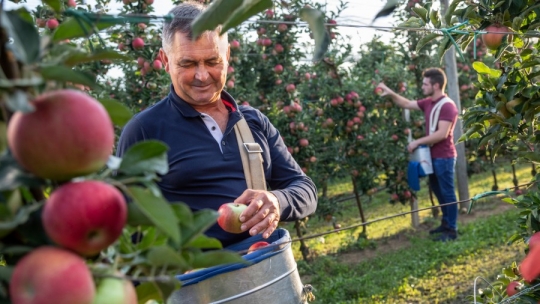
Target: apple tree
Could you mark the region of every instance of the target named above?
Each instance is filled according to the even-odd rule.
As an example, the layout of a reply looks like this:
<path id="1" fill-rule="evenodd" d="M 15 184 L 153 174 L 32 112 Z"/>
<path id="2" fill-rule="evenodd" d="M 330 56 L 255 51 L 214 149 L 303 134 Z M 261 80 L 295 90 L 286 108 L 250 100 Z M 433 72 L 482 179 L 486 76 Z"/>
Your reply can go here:
<path id="1" fill-rule="evenodd" d="M 505 152 L 512 152 L 518 161 L 538 163 L 538 154 L 536 150 L 538 146 L 538 109 L 536 105 L 539 99 L 537 82 L 539 73 L 539 46 L 537 38 L 540 34 L 538 30 L 540 6 L 536 1 L 519 1 L 497 0 L 484 1 L 480 3 L 455 0 L 450 4 L 447 13 L 432 20 L 417 18 L 410 21 L 424 27 L 435 28 L 458 26 L 460 30 L 451 32 L 447 36 L 432 39 L 439 39 L 441 55 L 456 42 L 463 50 L 479 36 L 495 61 L 494 68 L 481 61 L 475 61 L 472 66 L 478 75 L 475 85 L 478 89 L 473 105 L 465 112 L 464 121 L 466 131 L 461 140 L 478 139 L 478 147 L 485 147 L 494 157 Z M 539 297 L 534 287 L 538 283 L 540 254 L 535 246 L 534 237 L 540 229 L 540 222 L 538 216 L 540 205 L 538 185 L 532 184 L 527 194 L 505 200 L 521 209 L 521 215 L 516 224 L 518 232 L 511 238 L 512 242 L 522 241 L 528 244 L 527 255 L 525 259 L 506 268 L 491 287 L 484 291 L 481 301 L 485 303 L 498 303 L 506 297 L 519 298 L 525 301 L 536 302 Z M 519 286 L 518 291 L 511 286 Z"/>
<path id="2" fill-rule="evenodd" d="M 57 303 L 107 303 L 114 294 L 120 302 L 152 299 L 165 301 L 172 291 L 180 287 L 175 275 L 191 269 L 242 261 L 238 254 L 223 251 L 218 240 L 206 237 L 203 233 L 217 219 L 217 211 L 205 210 L 193 213 L 184 203 L 167 203 L 155 183 L 158 176 L 167 172 L 166 147 L 162 142 L 150 141 L 133 146 L 122 159 L 111 156 L 115 140 L 115 126 L 120 127 L 131 118 L 131 110 L 105 92 L 99 82 L 105 79 L 103 66 L 113 62 L 130 62 L 131 58 L 102 42 L 104 33 L 99 33 L 99 29 L 111 29 L 126 22 L 113 17 L 92 19 L 103 7 L 84 6 L 70 1 L 48 1 L 31 13 L 24 8 L 2 12 L 3 50 L 0 55 L 0 67 L 2 71 L 0 133 L 0 237 L 2 259 L 0 297 L 4 302 L 55 298 Z M 142 28 L 138 23 L 128 26 L 133 30 Z M 34 291 L 27 294 L 28 286 Z"/>

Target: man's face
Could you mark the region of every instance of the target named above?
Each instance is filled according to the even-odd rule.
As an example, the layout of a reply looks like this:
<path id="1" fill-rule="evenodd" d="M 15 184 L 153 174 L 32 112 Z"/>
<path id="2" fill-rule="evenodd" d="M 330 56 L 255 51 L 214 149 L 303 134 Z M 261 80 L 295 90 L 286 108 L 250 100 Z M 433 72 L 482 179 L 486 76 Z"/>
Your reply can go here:
<path id="1" fill-rule="evenodd" d="M 425 96 L 429 96 L 433 95 L 434 91 L 433 84 L 431 84 L 431 80 L 428 78 L 423 78 L 422 89 L 422 91 Z"/>
<path id="2" fill-rule="evenodd" d="M 165 69 L 170 75 L 176 94 L 191 105 L 205 105 L 216 101 L 220 98 L 220 94 L 225 84 L 226 79 L 229 55 L 229 47 L 226 39 L 220 36 L 215 32 L 206 32 L 196 41 L 187 38 L 185 34 L 177 32 L 174 37 L 171 48 L 167 53 L 161 48 L 160 55 L 162 61 L 165 65 Z"/>

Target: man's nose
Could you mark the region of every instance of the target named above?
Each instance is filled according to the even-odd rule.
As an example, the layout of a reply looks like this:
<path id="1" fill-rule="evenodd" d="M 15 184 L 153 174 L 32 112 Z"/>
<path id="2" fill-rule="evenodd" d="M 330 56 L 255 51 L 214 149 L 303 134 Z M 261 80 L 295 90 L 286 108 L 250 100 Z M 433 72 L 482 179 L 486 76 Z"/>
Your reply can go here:
<path id="1" fill-rule="evenodd" d="M 197 67 L 196 71 L 195 76 L 196 79 L 202 81 L 206 81 L 209 75 L 209 74 L 205 65 L 203 64 L 199 64 Z"/>

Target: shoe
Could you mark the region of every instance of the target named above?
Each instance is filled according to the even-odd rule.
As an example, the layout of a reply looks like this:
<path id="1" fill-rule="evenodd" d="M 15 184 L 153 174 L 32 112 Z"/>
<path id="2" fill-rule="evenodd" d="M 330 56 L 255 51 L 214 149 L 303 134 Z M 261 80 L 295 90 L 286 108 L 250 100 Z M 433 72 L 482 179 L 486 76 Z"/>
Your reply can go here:
<path id="1" fill-rule="evenodd" d="M 443 232 L 436 238 L 433 240 L 438 241 L 445 242 L 455 240 L 457 239 L 457 231 L 452 229 L 447 229 Z"/>
<path id="2" fill-rule="evenodd" d="M 440 226 L 434 229 L 430 230 L 429 229 L 429 233 L 430 235 L 442 233 L 445 231 L 446 231 L 447 228 L 441 224 Z"/>

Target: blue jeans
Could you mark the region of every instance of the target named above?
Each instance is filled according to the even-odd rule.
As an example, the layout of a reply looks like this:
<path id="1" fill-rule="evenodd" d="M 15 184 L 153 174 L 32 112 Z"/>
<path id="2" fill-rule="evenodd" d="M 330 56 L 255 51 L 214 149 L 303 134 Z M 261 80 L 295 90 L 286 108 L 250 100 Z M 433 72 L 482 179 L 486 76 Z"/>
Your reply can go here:
<path id="1" fill-rule="evenodd" d="M 447 203 L 456 202 L 457 200 L 455 193 L 454 177 L 456 158 L 434 158 L 432 161 L 434 173 L 429 175 L 429 182 L 432 189 L 440 205 Z M 452 229 L 457 230 L 458 203 L 453 205 L 443 206 L 440 207 L 442 211 L 442 216 L 443 226 L 446 222 L 447 227 Z"/>

